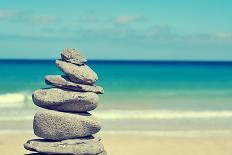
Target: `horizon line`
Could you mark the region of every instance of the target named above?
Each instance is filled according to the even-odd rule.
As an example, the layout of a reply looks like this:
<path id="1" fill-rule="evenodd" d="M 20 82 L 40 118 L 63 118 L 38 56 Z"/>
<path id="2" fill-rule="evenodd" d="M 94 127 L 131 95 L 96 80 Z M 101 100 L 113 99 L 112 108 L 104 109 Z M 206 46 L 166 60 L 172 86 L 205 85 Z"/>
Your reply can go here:
<path id="1" fill-rule="evenodd" d="M 99 61 L 112 62 L 230 62 L 231 64 L 232 60 L 197 60 L 191 59 L 193 60 L 189 59 L 188 60 L 180 59 L 152 59 L 154 60 L 150 59 L 90 59 L 87 61 L 97 61 L 101 62 Z M 35 58 L 0 58 L 0 61 L 50 61 L 59 60 L 55 58 L 37 58 L 39 59 Z"/>

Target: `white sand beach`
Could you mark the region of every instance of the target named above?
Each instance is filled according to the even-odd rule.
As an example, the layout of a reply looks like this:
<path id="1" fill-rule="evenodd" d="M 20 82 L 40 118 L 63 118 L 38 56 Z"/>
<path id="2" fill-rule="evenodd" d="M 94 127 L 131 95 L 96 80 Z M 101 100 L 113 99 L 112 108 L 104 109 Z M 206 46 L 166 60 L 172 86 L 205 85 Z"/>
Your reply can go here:
<path id="1" fill-rule="evenodd" d="M 231 137 L 226 138 L 224 137 L 178 137 L 147 135 L 121 134 L 104 133 L 101 136 L 106 149 L 110 155 L 153 155 L 157 154 L 162 155 L 217 155 L 232 155 L 232 141 Z M 36 138 L 32 133 L 14 133 L 10 134 L 10 133 L 0 135 L 0 145 L 1 155 L 20 155 L 25 154 L 30 152 L 23 149 L 23 144 L 29 139 Z"/>

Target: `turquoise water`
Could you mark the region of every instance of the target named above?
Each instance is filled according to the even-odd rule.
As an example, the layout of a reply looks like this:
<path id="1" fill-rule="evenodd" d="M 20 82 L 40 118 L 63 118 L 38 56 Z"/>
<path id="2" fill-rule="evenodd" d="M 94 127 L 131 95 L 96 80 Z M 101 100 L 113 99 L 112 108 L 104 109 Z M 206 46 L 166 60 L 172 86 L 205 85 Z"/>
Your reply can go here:
<path id="1" fill-rule="evenodd" d="M 182 129 L 193 128 L 221 128 L 232 129 L 232 125 L 228 122 L 232 122 L 232 62 L 178 62 L 156 61 L 152 62 L 140 61 L 89 61 L 88 63 L 97 73 L 99 77 L 97 84 L 105 88 L 105 94 L 101 96 L 101 102 L 98 108 L 93 113 L 107 124 L 110 124 L 116 128 L 131 128 L 139 123 L 145 128 L 149 127 L 153 129 L 177 128 L 181 126 Z M 47 87 L 43 80 L 45 75 L 56 74 L 62 74 L 55 65 L 54 60 L 1 60 L 0 63 L 0 120 L 32 120 L 34 113 L 39 109 L 31 102 L 31 94 L 35 89 Z"/>
<path id="2" fill-rule="evenodd" d="M 106 107 L 114 106 L 114 104 L 122 105 L 124 107 L 128 106 L 128 108 L 138 107 L 140 108 L 151 107 L 163 109 L 199 109 L 197 110 L 222 109 L 227 110 L 232 108 L 232 80 L 232 63 L 228 62 L 153 62 L 119 61 L 90 61 L 88 64 L 96 71 L 99 77 L 98 85 L 104 87 L 106 93 L 101 97 Z M 44 76 L 51 74 L 62 74 L 55 65 L 53 60 L 46 60 L 48 61 L 38 60 L 29 61 L 21 60 L 16 61 L 14 60 L 2 60 L 0 63 L 0 89 L 0 95 L 16 93 L 30 94 L 38 88 L 49 87 L 44 84 Z M 115 106 L 120 108 L 120 106 L 115 105 Z"/>

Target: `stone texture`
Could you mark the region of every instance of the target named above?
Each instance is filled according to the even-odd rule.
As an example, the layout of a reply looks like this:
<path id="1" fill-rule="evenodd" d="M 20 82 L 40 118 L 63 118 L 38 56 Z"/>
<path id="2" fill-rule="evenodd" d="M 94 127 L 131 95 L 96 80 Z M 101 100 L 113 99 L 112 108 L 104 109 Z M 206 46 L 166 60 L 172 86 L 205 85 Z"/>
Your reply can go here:
<path id="1" fill-rule="evenodd" d="M 33 101 L 37 106 L 48 109 L 61 111 L 74 112 L 81 112 L 90 111 L 96 108 L 98 104 L 99 100 L 99 99 L 98 95 L 92 92 L 80 92 L 72 91 L 56 88 L 49 88 L 45 89 L 39 89 L 34 92 L 32 96 Z"/>
<path id="2" fill-rule="evenodd" d="M 44 153 L 30 153 L 28 154 L 24 154 L 27 155 L 47 155 L 47 152 L 46 154 Z M 106 151 L 101 152 L 103 153 L 95 154 L 98 155 L 107 155 Z M 49 154 L 52 155 L 57 155 L 57 153 L 55 154 Z M 86 154 L 84 155 L 88 155 L 90 154 Z M 59 153 L 58 155 L 60 155 Z"/>
<path id="3" fill-rule="evenodd" d="M 56 155 L 60 154 L 81 155 L 107 155 L 103 145 L 100 141 L 100 139 L 92 136 L 100 131 L 101 126 L 91 114 L 87 112 L 93 110 L 97 107 L 99 100 L 98 94 L 103 94 L 104 92 L 103 88 L 95 85 L 98 78 L 97 74 L 88 66 L 84 63 L 88 62 L 85 57 L 81 55 L 77 49 L 67 48 L 61 52 L 61 60 L 56 60 L 56 64 L 58 67 L 65 75 L 54 75 L 46 76 L 45 79 L 46 84 L 51 85 L 53 88 L 40 89 L 35 91 L 32 96 L 34 102 L 37 106 L 50 110 L 44 110 L 36 113 L 33 122 L 33 127 L 35 135 L 44 139 L 34 139 L 30 140 L 24 144 L 25 149 L 36 152 L 26 155 L 42 155 L 51 154 Z"/>
<path id="4" fill-rule="evenodd" d="M 34 117 L 33 126 L 34 131 L 35 135 L 42 138 L 54 140 L 61 140 L 77 138 L 88 136 L 89 136 L 96 133 L 100 131 L 101 127 L 100 125 L 92 115 L 88 113 L 69 113 L 59 112 L 51 110 L 45 110 L 43 111 L 37 112 Z"/>
<path id="5" fill-rule="evenodd" d="M 72 82 L 65 76 L 55 75 L 49 75 L 45 77 L 45 80 L 46 84 L 51 85 L 62 88 L 67 89 L 83 92 L 93 92 L 99 94 L 103 94 L 104 92 L 103 88 L 99 86 L 92 86 L 80 84 Z"/>
<path id="6" fill-rule="evenodd" d="M 61 53 L 61 56 L 62 60 L 75 64 L 80 65 L 82 65 L 87 62 L 86 58 L 79 53 L 81 52 L 77 50 L 72 48 L 68 48 L 64 49 Z"/>
<path id="7" fill-rule="evenodd" d="M 99 155 L 107 155 L 107 153 L 104 149 L 104 151 L 98 154 Z"/>
<path id="8" fill-rule="evenodd" d="M 96 138 L 92 136 L 90 136 L 88 137 L 80 138 L 76 139 L 72 139 L 60 141 L 54 141 L 43 139 L 36 139 L 30 140 L 24 144 L 25 149 L 41 153 L 50 154 L 64 154 L 83 155 L 87 155 L 85 154 L 92 155 L 99 155 L 99 154 L 103 155 L 104 151 L 104 147 L 101 143 L 99 138 Z"/>
<path id="9" fill-rule="evenodd" d="M 49 155 L 46 153 L 47 154 L 43 153 L 31 153 L 29 154 L 24 154 L 27 155 Z M 107 153 L 108 152 L 104 151 L 101 153 L 95 155 L 107 155 Z M 48 154 L 51 155 L 60 155 L 56 153 L 57 154 Z M 88 155 L 90 154 L 86 154 L 84 155 Z"/>
<path id="10" fill-rule="evenodd" d="M 78 83 L 92 85 L 97 81 L 98 77 L 96 73 L 89 67 L 86 65 L 79 66 L 75 65 L 74 64 L 59 60 L 56 60 L 56 64 L 60 70 L 66 74 L 70 80 L 76 83 Z"/>

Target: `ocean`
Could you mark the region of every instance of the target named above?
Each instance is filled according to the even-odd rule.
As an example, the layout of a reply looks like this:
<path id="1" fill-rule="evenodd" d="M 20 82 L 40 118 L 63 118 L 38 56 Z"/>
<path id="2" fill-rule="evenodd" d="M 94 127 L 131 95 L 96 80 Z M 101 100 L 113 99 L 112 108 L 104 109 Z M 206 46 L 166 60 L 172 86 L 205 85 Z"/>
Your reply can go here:
<path id="1" fill-rule="evenodd" d="M 101 101 L 98 108 L 92 113 L 102 121 L 106 130 L 115 131 L 141 131 L 162 131 L 166 130 L 177 131 L 183 130 L 190 131 L 206 130 L 215 131 L 232 131 L 232 115 L 232 62 L 208 62 L 186 61 L 99 61 L 89 61 L 88 64 L 98 74 L 99 78 L 97 84 L 104 88 L 106 94 L 100 95 Z M 32 102 L 31 97 L 32 92 L 40 88 L 51 87 L 44 84 L 44 75 L 62 74 L 56 66 L 54 60 L 0 60 L 0 121 L 6 122 L 25 121 L 32 121 L 34 113 L 39 110 Z"/>

